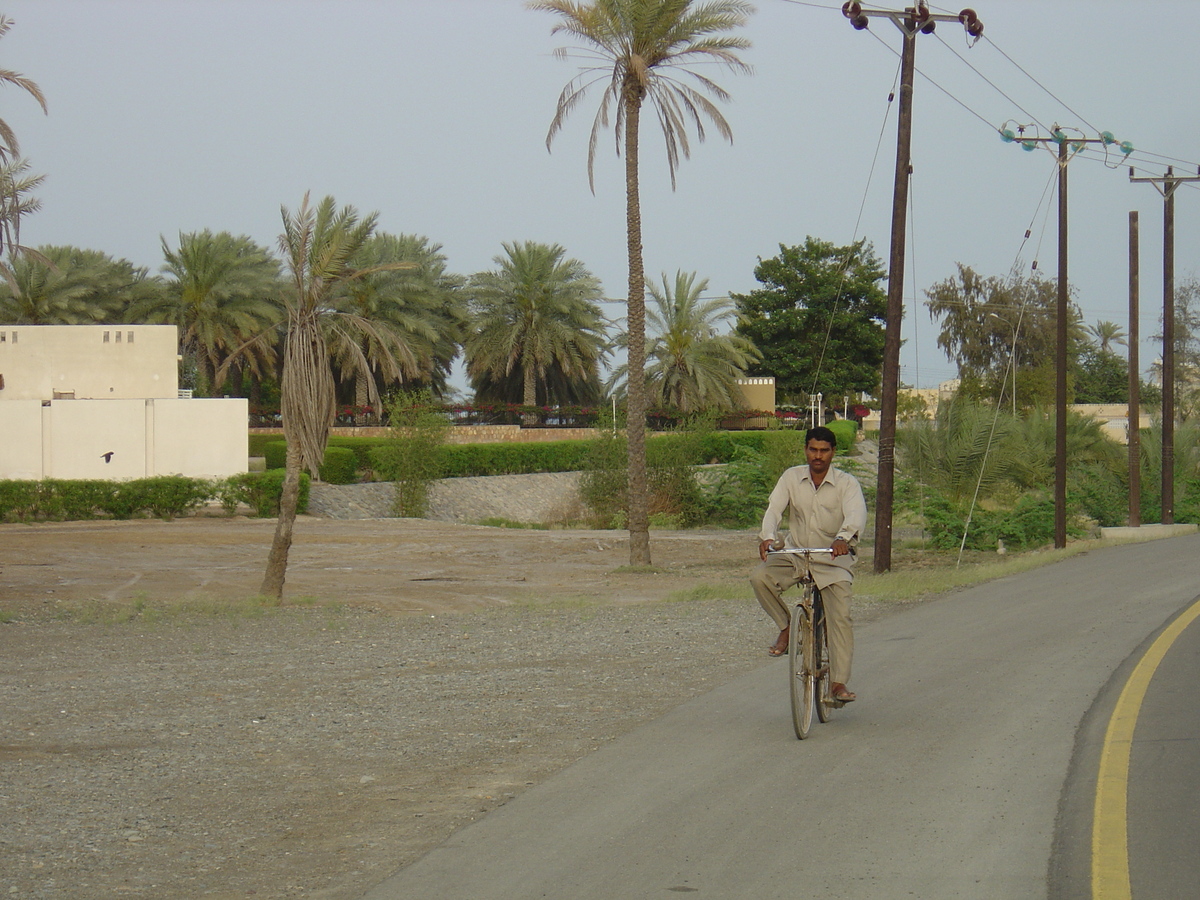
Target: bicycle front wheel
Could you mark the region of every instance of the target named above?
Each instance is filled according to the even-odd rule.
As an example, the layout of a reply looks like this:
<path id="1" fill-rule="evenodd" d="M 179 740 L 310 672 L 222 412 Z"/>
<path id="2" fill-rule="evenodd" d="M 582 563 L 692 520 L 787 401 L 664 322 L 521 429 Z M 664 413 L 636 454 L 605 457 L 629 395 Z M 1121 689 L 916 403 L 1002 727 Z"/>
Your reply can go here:
<path id="1" fill-rule="evenodd" d="M 828 648 L 826 620 L 823 608 L 818 599 L 814 604 L 814 616 L 816 624 L 813 630 L 814 634 L 815 680 L 814 688 L 818 718 L 823 723 L 829 722 L 834 705 L 831 695 L 830 661 Z"/>
<path id="2" fill-rule="evenodd" d="M 808 612 L 801 603 L 797 603 L 792 612 L 789 640 L 789 676 L 792 717 L 796 736 L 803 741 L 808 735 L 811 727 L 815 702 L 814 657 L 814 640 Z"/>

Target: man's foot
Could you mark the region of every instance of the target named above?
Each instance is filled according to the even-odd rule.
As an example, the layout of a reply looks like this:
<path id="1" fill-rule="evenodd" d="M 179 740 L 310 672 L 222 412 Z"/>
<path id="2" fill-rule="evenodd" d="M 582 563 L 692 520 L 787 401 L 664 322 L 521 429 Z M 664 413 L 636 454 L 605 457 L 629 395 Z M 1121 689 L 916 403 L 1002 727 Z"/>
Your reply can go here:
<path id="1" fill-rule="evenodd" d="M 848 690 L 844 684 L 835 682 L 830 685 L 830 696 L 836 701 L 844 703 L 848 703 L 856 700 L 856 694 Z"/>
<path id="2" fill-rule="evenodd" d="M 769 655 L 773 657 L 780 657 L 788 652 L 790 626 L 781 631 L 777 640 L 768 650 Z"/>

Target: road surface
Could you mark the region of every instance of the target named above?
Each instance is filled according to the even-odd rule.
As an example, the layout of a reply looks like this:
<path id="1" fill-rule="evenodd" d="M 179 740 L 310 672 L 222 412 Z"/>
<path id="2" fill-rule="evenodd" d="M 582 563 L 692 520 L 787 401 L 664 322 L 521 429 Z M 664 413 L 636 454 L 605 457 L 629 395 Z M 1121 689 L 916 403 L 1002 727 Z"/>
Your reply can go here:
<path id="1" fill-rule="evenodd" d="M 1031 572 L 966 589 L 859 627 L 853 686 L 860 698 L 800 743 L 791 732 L 784 661 L 773 661 L 606 746 L 474 824 L 368 893 L 366 900 L 604 900 L 697 894 L 709 898 L 973 898 L 1091 897 L 1093 806 L 1109 722 L 1125 685 L 1155 638 L 1200 594 L 1200 535 L 1093 551 Z M 1200 624 L 1171 642 L 1144 695 L 1129 770 L 1130 867 L 1136 897 L 1184 897 L 1170 885 L 1195 884 L 1196 830 L 1183 833 L 1190 871 L 1178 871 L 1176 830 L 1197 827 L 1189 798 L 1195 796 L 1198 730 L 1194 697 Z M 1099 856 L 1113 860 L 1124 848 L 1103 846 Z"/>

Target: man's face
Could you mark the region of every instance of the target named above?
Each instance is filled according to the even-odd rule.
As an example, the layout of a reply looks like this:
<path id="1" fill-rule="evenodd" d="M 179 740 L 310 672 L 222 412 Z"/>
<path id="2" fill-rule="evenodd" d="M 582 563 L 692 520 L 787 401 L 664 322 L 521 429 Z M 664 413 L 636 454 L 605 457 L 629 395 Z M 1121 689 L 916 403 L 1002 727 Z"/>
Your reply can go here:
<path id="1" fill-rule="evenodd" d="M 805 448 L 806 460 L 810 468 L 811 473 L 822 476 L 828 472 L 834 456 L 835 448 L 829 442 L 813 439 L 808 441 Z"/>

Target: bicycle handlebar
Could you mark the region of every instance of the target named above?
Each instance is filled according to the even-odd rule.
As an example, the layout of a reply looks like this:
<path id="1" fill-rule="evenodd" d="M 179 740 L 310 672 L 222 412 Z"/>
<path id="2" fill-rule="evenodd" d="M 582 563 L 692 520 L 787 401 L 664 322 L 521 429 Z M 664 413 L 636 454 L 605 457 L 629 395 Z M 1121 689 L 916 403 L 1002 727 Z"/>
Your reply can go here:
<path id="1" fill-rule="evenodd" d="M 832 553 L 832 548 L 783 548 L 776 550 L 773 549 L 768 551 L 768 554 L 773 553 L 786 553 L 797 554 L 820 553 Z"/>

